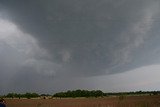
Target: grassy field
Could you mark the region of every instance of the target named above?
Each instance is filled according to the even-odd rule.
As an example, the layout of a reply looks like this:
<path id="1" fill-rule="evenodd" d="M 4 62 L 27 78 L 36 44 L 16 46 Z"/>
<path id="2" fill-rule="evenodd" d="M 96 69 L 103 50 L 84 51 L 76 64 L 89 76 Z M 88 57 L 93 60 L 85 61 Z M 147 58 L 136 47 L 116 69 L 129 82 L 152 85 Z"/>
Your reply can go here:
<path id="1" fill-rule="evenodd" d="M 114 97 L 96 98 L 75 98 L 51 99 L 6 99 L 7 107 L 160 107 L 160 96 L 122 96 L 120 97 Z"/>

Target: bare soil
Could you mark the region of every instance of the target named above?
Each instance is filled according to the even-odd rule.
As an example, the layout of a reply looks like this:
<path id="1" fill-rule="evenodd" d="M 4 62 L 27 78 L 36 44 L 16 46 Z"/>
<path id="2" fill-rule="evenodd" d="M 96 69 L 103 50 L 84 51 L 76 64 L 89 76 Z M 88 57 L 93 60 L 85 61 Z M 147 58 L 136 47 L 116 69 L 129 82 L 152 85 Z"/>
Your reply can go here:
<path id="1" fill-rule="evenodd" d="M 160 96 L 124 96 L 122 97 L 113 97 L 95 98 L 65 98 L 59 99 L 61 98 L 53 99 L 6 99 L 7 107 L 160 107 Z"/>

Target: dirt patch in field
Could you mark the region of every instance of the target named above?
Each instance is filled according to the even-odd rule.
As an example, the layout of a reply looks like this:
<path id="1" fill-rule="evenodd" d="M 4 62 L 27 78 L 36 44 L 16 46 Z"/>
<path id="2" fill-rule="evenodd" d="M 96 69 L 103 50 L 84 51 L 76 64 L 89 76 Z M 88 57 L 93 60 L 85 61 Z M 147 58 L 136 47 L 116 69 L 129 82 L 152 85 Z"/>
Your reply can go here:
<path id="1" fill-rule="evenodd" d="M 127 96 L 123 97 L 114 97 L 96 98 L 70 98 L 64 99 L 66 98 L 60 99 L 6 99 L 7 105 L 7 107 L 160 107 L 160 96 Z"/>

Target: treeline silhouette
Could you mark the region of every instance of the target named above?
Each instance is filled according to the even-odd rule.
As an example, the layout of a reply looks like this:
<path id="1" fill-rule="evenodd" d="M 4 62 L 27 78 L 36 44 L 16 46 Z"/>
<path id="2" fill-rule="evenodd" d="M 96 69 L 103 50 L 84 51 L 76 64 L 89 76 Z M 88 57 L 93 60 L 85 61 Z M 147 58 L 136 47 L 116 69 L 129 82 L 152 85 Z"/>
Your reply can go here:
<path id="1" fill-rule="evenodd" d="M 34 98 L 42 97 L 43 98 L 48 97 L 53 98 L 51 97 L 62 98 L 74 97 L 72 98 L 79 97 L 101 97 L 116 96 L 120 96 L 124 95 L 122 96 L 126 95 L 124 96 L 131 95 L 160 95 L 160 91 L 144 91 L 128 92 L 119 92 L 105 93 L 100 90 L 91 90 L 93 91 L 86 90 L 82 90 L 78 89 L 80 90 L 72 90 L 74 91 L 69 90 L 65 92 L 59 92 L 52 95 L 46 94 L 29 93 L 21 94 L 13 93 L 9 93 L 6 95 L 0 96 L 0 97 L 7 98 L 29 98 L 27 99 Z"/>
<path id="2" fill-rule="evenodd" d="M 74 91 L 60 92 L 53 95 L 53 97 L 64 97 L 62 98 L 69 97 L 100 97 L 104 96 L 104 93 L 100 90 L 94 90 L 90 91 L 86 90 L 76 90 Z"/>
<path id="3" fill-rule="evenodd" d="M 134 92 L 118 92 L 108 93 L 104 93 L 104 96 L 114 96 L 127 95 L 160 95 L 160 91 L 136 91 Z"/>
<path id="4" fill-rule="evenodd" d="M 40 95 L 36 93 L 28 93 L 22 94 L 12 93 L 9 93 L 3 97 L 10 98 L 20 98 L 18 99 L 22 98 L 26 98 L 30 99 L 31 98 L 35 98 L 40 97 Z"/>
<path id="5" fill-rule="evenodd" d="M 105 93 L 100 90 L 94 90 L 90 91 L 86 90 L 78 90 L 70 91 L 70 90 L 66 92 L 60 92 L 53 95 L 53 97 L 58 97 L 62 98 L 69 97 L 99 97 L 114 96 L 120 96 L 124 95 L 122 96 L 126 95 L 124 96 L 133 95 L 160 95 L 160 91 L 143 91 L 129 92 L 117 92 Z"/>

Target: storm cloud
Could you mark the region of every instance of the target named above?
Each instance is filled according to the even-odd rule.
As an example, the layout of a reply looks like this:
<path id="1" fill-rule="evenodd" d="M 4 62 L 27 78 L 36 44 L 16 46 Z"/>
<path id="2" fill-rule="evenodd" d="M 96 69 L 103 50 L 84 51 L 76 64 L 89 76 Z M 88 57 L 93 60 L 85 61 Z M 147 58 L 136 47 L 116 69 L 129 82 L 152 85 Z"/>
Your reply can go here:
<path id="1" fill-rule="evenodd" d="M 82 82 L 82 78 L 90 78 L 94 76 L 111 75 L 126 72 L 141 67 L 155 64 L 159 64 L 160 60 L 159 56 L 160 52 L 159 42 L 160 38 L 159 22 L 160 12 L 160 2 L 157 0 L 94 0 L 87 0 L 83 1 L 77 0 L 14 0 L 0 0 L 0 61 L 1 75 L 0 76 L 2 80 L 7 77 L 8 79 L 8 83 L 3 81 L 0 82 L 5 87 L 9 87 L 5 84 L 17 84 L 18 86 L 27 90 L 26 87 L 32 87 L 31 89 L 39 89 L 41 84 L 38 85 L 38 81 L 44 82 L 43 86 L 50 88 L 52 90 L 59 82 L 62 83 L 63 90 L 67 86 L 65 82 L 61 82 L 61 78 L 65 78 L 68 83 L 74 78 L 79 79 L 74 85 L 77 84 L 82 87 L 86 87 L 87 83 Z M 24 77 L 28 77 L 27 82 L 22 81 Z M 45 84 L 46 80 L 50 83 Z M 23 86 L 24 83 L 29 85 Z M 13 80 L 11 83 L 9 80 Z M 33 85 L 37 83 L 37 86 Z M 57 88 L 58 91 L 61 88 Z M 90 83 L 89 79 L 88 83 Z M 53 87 L 51 87 L 52 83 Z"/>

